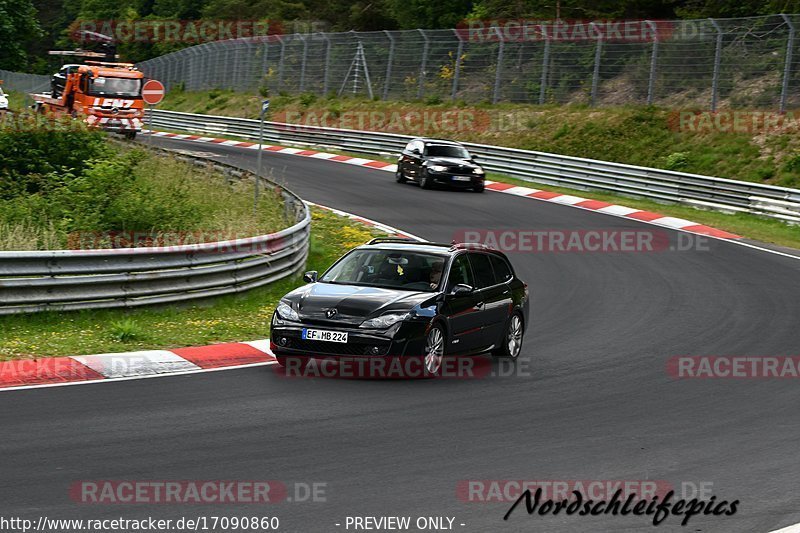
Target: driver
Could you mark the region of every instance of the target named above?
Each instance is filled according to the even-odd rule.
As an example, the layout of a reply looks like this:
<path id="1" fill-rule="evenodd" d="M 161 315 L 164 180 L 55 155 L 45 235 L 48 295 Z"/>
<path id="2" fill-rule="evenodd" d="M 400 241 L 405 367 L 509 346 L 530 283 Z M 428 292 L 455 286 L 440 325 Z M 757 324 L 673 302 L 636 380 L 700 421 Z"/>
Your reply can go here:
<path id="1" fill-rule="evenodd" d="M 441 280 L 443 270 L 444 260 L 437 260 L 431 265 L 430 282 L 430 288 L 435 289 L 439 284 Z"/>

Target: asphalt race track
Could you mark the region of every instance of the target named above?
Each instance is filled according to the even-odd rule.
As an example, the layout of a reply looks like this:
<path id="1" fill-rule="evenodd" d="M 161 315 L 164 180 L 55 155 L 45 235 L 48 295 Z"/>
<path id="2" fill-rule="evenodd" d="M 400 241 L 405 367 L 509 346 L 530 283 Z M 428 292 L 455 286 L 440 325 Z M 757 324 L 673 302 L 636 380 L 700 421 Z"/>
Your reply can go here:
<path id="1" fill-rule="evenodd" d="M 657 531 L 768 531 L 800 521 L 800 464 L 797 452 L 800 433 L 796 379 L 674 379 L 665 371 L 668 358 L 679 355 L 800 355 L 800 261 L 711 239 L 706 249 L 652 253 L 568 253 L 510 254 L 519 276 L 531 285 L 533 315 L 516 376 L 465 380 L 385 381 L 281 378 L 271 366 L 155 379 L 9 392 L 1 395 L 0 495 L 5 515 L 36 517 L 175 517 L 203 515 L 278 515 L 282 531 L 313 532 L 343 531 L 346 516 L 454 516 L 456 531 L 640 531 L 654 528 L 649 517 L 528 516 L 521 507 L 504 523 L 509 503 L 465 502 L 456 495 L 460 481 L 473 480 L 663 480 L 679 490 L 683 483 L 711 483 L 718 500 L 741 500 L 733 517 L 694 516 L 684 529 L 678 517 L 668 517 Z M 459 229 L 652 229 L 634 221 L 503 194 L 423 190 L 413 185 L 397 185 L 391 173 L 295 156 L 264 153 L 265 166 L 303 198 L 393 225 L 431 240 L 450 241 Z M 325 482 L 325 502 L 284 502 L 273 506 L 77 505 L 67 496 L 70 484 L 84 479 L 185 480 L 281 480 L 287 484 Z M 217 154 L 223 161 L 254 169 L 256 151 L 160 139 L 160 146 Z"/>

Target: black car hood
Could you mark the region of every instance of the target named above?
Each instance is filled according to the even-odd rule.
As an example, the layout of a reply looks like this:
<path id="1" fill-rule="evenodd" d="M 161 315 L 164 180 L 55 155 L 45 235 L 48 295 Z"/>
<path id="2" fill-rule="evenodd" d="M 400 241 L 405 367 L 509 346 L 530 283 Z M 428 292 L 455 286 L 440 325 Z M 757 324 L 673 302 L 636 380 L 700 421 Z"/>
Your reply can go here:
<path id="1" fill-rule="evenodd" d="M 298 288 L 286 295 L 283 299 L 294 302 L 302 320 L 325 321 L 340 323 L 360 324 L 363 320 L 389 312 L 403 312 L 410 311 L 420 304 L 434 297 L 436 293 L 406 291 L 383 288 L 317 282 Z M 336 308 L 336 316 L 326 317 L 326 311 Z"/>
<path id="2" fill-rule="evenodd" d="M 427 159 L 428 162 L 434 164 L 451 165 L 460 165 L 469 167 L 474 168 L 479 168 L 479 165 L 473 161 L 469 159 L 454 158 L 444 157 L 431 157 Z"/>

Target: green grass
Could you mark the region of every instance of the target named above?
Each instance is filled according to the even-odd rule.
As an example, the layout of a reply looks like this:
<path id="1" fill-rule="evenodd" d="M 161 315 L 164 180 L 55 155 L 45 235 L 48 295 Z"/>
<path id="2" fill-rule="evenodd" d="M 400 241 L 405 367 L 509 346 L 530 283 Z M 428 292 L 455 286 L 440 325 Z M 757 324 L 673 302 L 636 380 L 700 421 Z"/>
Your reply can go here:
<path id="1" fill-rule="evenodd" d="M 235 239 L 274 232 L 291 225 L 284 217 L 283 202 L 279 188 L 264 190 L 258 211 L 252 210 L 253 184 L 248 180 L 227 180 L 212 167 L 199 167 L 171 156 L 121 145 L 119 159 L 127 163 L 123 169 L 94 166 L 86 177 L 58 188 L 0 201 L 0 250 L 40 250 L 74 248 L 89 242 L 92 247 L 108 247 L 111 241 L 106 236 L 111 231 L 134 232 L 138 235 L 150 235 L 165 245 Z M 82 240 L 81 235 L 87 236 L 88 241 Z"/>
<path id="2" fill-rule="evenodd" d="M 269 322 L 276 303 L 282 295 L 303 283 L 298 275 L 240 295 L 223 297 L 183 307 L 157 308 L 146 308 L 131 310 L 104 310 L 62 313 L 43 313 L 21 316 L 0 317 L 0 360 L 26 358 L 120 352 L 147 349 L 162 349 L 267 338 L 269 334 Z M 346 251 L 380 234 L 364 226 L 322 210 L 313 209 L 311 247 L 306 269 L 322 271 Z"/>
<path id="3" fill-rule="evenodd" d="M 20 92 L 14 91 L 10 91 L 5 94 L 8 96 L 9 105 L 9 109 L 13 111 L 20 111 L 24 108 L 28 106 L 32 103 L 32 99 L 25 94 Z"/>

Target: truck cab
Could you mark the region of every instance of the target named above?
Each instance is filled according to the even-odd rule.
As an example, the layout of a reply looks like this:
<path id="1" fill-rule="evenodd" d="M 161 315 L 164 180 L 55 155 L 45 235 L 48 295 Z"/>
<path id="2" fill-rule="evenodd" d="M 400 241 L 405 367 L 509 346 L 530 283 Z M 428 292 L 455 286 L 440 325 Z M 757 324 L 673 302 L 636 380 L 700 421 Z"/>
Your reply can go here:
<path id="1" fill-rule="evenodd" d="M 143 111 L 143 103 L 141 92 L 145 76 L 131 64 L 87 61 L 84 65 L 66 65 L 52 77 L 52 93 L 34 94 L 35 107 L 38 111 L 58 116 L 67 115 L 77 118 L 82 118 L 88 125 L 123 134 L 131 139 L 142 129 Z"/>

